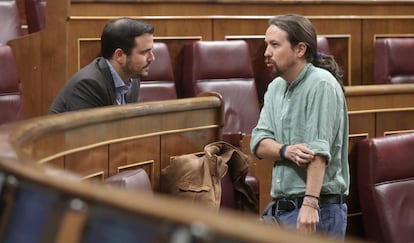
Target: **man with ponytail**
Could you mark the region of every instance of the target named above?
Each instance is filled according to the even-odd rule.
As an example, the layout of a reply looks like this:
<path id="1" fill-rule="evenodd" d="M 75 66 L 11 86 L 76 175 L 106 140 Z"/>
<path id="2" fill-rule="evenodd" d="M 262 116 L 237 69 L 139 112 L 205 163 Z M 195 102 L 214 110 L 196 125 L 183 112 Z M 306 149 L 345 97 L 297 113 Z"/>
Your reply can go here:
<path id="1" fill-rule="evenodd" d="M 265 63 L 271 70 L 275 78 L 270 84 L 264 98 L 264 103 L 257 126 L 253 129 L 250 147 L 253 154 L 259 158 L 274 161 L 272 176 L 271 196 L 273 199 L 265 210 L 264 217 L 275 217 L 284 227 L 308 233 L 321 232 L 337 239 L 344 239 L 347 222 L 347 206 L 344 200 L 349 191 L 348 138 L 348 119 L 346 101 L 341 80 L 342 74 L 333 57 L 317 52 L 317 36 L 314 26 L 307 18 L 294 14 L 274 16 L 269 22 L 265 37 Z"/>

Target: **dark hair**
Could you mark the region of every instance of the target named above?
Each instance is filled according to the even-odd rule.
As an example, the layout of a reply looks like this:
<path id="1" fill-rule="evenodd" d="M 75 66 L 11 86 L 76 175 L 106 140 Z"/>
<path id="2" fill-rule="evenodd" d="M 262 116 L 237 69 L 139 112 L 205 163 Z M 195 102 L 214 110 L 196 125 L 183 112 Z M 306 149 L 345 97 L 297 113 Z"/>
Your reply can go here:
<path id="1" fill-rule="evenodd" d="M 132 49 L 135 45 L 135 38 L 144 34 L 154 34 L 154 28 L 146 22 L 137 20 L 130 18 L 118 18 L 109 21 L 105 26 L 102 33 L 101 38 L 101 53 L 103 57 L 109 59 L 117 48 L 121 49 L 127 54 L 125 55 L 130 55 Z"/>
<path id="2" fill-rule="evenodd" d="M 333 56 L 324 54 L 317 51 L 317 36 L 316 31 L 313 25 L 310 20 L 303 16 L 295 14 L 289 14 L 285 15 L 281 15 L 275 16 L 269 20 L 269 25 L 274 25 L 283 30 L 287 33 L 287 37 L 292 47 L 296 46 L 298 43 L 303 42 L 306 44 L 307 48 L 305 55 L 306 60 L 316 66 L 327 70 L 334 76 L 341 86 L 342 90 L 344 90 L 342 80 L 343 74 L 341 69 L 335 60 Z"/>

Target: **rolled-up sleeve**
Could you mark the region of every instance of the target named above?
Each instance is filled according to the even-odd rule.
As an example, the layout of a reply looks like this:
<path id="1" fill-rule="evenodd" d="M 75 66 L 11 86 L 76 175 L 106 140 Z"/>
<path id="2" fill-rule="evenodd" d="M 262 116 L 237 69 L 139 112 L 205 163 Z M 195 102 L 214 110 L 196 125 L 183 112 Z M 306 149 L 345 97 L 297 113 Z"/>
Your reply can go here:
<path id="1" fill-rule="evenodd" d="M 315 152 L 315 154 L 325 157 L 328 164 L 331 159 L 331 154 L 333 141 L 338 131 L 339 121 L 342 117 L 343 112 L 341 111 L 342 107 L 340 100 L 341 100 L 342 93 L 338 93 L 336 88 L 330 82 L 320 82 L 310 93 L 308 99 L 308 107 L 306 116 L 307 126 L 306 141 L 308 141 L 308 147 Z"/>

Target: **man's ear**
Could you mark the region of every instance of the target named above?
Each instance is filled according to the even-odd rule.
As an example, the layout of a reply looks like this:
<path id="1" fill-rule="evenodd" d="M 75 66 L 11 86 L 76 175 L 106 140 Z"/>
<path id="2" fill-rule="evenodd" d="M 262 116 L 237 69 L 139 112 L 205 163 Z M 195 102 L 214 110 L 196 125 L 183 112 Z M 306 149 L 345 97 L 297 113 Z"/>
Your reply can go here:
<path id="1" fill-rule="evenodd" d="M 125 63 L 126 57 L 126 55 L 122 49 L 118 48 L 114 51 L 113 55 L 113 59 L 118 63 L 121 64 Z"/>
<path id="2" fill-rule="evenodd" d="M 306 50 L 307 50 L 307 46 L 304 42 L 300 42 L 296 45 L 296 49 L 298 57 L 300 57 L 300 58 L 304 56 L 305 56 Z"/>

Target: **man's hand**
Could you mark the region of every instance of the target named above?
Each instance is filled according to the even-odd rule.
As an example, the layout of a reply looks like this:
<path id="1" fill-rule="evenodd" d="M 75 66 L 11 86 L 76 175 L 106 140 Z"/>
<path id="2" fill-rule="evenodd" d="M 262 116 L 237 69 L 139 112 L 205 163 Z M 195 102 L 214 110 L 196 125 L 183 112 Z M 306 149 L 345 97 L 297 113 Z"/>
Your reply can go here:
<path id="1" fill-rule="evenodd" d="M 314 152 L 308 148 L 306 144 L 295 144 L 293 145 L 289 145 L 286 149 L 285 154 L 285 158 L 288 159 L 293 162 L 299 166 L 304 167 L 314 159 Z"/>
<path id="2" fill-rule="evenodd" d="M 318 205 L 318 204 L 317 200 L 311 200 L 307 198 L 305 198 L 303 202 L 302 206 L 299 212 L 297 222 L 297 226 L 296 226 L 299 231 L 306 233 L 312 233 L 316 232 L 316 227 L 319 222 Z"/>

